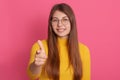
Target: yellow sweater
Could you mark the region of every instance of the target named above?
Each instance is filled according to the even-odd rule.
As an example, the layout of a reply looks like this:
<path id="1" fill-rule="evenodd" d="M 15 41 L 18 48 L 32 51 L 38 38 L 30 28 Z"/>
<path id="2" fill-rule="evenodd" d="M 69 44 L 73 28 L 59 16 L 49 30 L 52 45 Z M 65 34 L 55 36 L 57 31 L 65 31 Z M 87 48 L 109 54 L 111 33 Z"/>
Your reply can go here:
<path id="1" fill-rule="evenodd" d="M 60 55 L 60 80 L 72 80 L 73 77 L 72 72 L 73 74 L 72 70 L 72 66 L 71 68 L 68 68 L 69 61 L 68 56 L 67 48 L 65 44 L 67 41 L 67 39 L 64 39 L 58 38 L 58 42 L 60 47 L 60 53 L 59 51 Z M 82 62 L 83 73 L 82 80 L 90 80 L 90 55 L 88 47 L 81 43 L 79 43 L 79 49 Z M 36 75 L 32 74 L 29 68 L 30 64 L 34 61 L 34 59 L 36 52 L 39 48 L 39 46 L 37 42 L 32 46 L 30 57 L 29 63 L 28 65 L 27 72 L 31 80 L 34 80 L 38 78 L 40 80 L 49 80 L 49 79 L 45 74 L 43 69 L 42 72 L 40 74 Z M 47 42 L 46 40 L 42 40 L 43 45 L 46 53 L 48 56 L 48 51 Z"/>

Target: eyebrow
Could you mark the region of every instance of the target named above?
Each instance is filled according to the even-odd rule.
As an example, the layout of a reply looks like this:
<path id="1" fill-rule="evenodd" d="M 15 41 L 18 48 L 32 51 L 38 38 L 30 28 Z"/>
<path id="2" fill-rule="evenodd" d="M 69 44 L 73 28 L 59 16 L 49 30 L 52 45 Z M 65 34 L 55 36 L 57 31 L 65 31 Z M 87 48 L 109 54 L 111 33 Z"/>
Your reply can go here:
<path id="1" fill-rule="evenodd" d="M 67 16 L 63 16 L 65 17 L 61 17 L 64 18 L 69 18 Z M 57 18 L 58 20 L 58 17 L 54 17 L 52 18 Z"/>

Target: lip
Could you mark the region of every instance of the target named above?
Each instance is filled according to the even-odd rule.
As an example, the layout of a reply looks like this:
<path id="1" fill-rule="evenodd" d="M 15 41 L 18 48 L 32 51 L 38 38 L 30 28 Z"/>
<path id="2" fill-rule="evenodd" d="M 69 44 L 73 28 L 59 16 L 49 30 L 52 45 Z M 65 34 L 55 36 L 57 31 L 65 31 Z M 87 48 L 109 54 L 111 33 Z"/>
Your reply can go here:
<path id="1" fill-rule="evenodd" d="M 62 28 L 61 29 L 57 29 L 57 31 L 62 32 L 66 29 Z"/>

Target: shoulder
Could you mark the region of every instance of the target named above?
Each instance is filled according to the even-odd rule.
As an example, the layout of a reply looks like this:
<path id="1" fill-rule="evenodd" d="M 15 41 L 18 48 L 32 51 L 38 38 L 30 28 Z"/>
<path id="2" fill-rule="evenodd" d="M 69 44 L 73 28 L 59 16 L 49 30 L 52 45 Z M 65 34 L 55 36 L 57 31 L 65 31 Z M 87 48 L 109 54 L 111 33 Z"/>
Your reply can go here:
<path id="1" fill-rule="evenodd" d="M 85 58 L 86 57 L 90 57 L 90 51 L 88 47 L 88 46 L 81 42 L 79 42 L 79 50 L 81 57 Z"/>
<path id="2" fill-rule="evenodd" d="M 83 51 L 89 51 L 89 50 L 88 46 L 81 42 L 79 42 L 79 48 Z"/>
<path id="3" fill-rule="evenodd" d="M 43 45 L 47 45 L 47 39 L 43 39 L 45 40 L 41 40 L 43 44 Z"/>
<path id="4" fill-rule="evenodd" d="M 39 49 L 39 46 L 37 41 L 33 43 L 32 48 L 35 49 Z M 42 43 L 45 48 L 47 45 L 47 40 L 40 40 Z"/>

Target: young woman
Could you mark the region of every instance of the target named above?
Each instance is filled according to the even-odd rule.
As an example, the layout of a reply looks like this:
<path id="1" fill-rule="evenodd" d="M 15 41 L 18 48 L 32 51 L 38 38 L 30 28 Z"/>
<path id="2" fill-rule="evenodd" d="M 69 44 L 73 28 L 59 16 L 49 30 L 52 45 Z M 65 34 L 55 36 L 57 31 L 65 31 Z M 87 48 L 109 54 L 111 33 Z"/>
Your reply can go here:
<path id="1" fill-rule="evenodd" d="M 87 46 L 79 42 L 78 43 L 76 24 L 76 20 L 73 11 L 70 6 L 64 3 L 60 3 L 53 6 L 53 7 L 51 10 L 48 22 L 48 39 L 46 40 L 41 40 L 43 41 L 38 40 L 33 46 L 31 50 L 30 60 L 29 62 L 27 71 L 29 75 L 31 80 L 39 79 L 40 80 L 90 80 L 90 55 L 89 50 Z"/>

